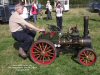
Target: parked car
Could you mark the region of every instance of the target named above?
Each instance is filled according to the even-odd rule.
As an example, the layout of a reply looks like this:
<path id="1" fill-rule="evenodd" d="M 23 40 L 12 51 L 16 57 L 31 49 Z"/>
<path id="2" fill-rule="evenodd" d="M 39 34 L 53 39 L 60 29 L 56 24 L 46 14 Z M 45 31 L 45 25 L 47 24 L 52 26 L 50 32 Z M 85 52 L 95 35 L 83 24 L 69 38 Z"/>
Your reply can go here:
<path id="1" fill-rule="evenodd" d="M 100 2 L 94 2 L 90 3 L 89 7 L 90 5 L 90 10 L 93 11 L 100 12 Z"/>
<path id="2" fill-rule="evenodd" d="M 8 22 L 11 15 L 15 10 L 15 5 L 22 0 L 0 0 L 0 22 Z M 28 11 L 30 11 L 31 5 L 27 5 L 26 7 L 28 8 Z"/>
<path id="3" fill-rule="evenodd" d="M 8 22 L 11 15 L 15 10 L 15 5 L 0 5 L 0 21 L 3 22 Z M 28 5 L 26 6 L 25 6 L 28 10 L 30 12 L 32 5 Z M 29 19 L 31 17 L 30 13 L 29 15 Z"/>
<path id="4" fill-rule="evenodd" d="M 11 14 L 11 10 L 8 8 L 11 8 L 7 5 L 0 5 L 0 21 L 5 22 L 9 21 L 9 18 Z"/>

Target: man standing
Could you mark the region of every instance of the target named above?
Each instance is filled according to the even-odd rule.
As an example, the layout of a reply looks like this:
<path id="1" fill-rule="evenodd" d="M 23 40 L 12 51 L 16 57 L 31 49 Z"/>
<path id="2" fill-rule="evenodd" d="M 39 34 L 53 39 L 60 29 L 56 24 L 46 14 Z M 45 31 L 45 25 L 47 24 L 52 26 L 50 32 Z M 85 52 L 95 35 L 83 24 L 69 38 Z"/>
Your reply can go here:
<path id="1" fill-rule="evenodd" d="M 26 54 L 28 51 L 32 43 L 32 41 L 33 41 L 36 34 L 36 30 L 37 31 L 41 32 L 39 31 L 45 31 L 45 29 L 42 29 L 38 28 L 24 20 L 20 15 L 23 13 L 23 7 L 24 9 L 23 5 L 21 5 L 20 3 L 15 6 L 15 11 L 11 16 L 9 21 L 9 25 L 11 33 L 12 33 L 12 37 L 19 42 L 21 42 L 22 43 L 19 49 L 19 53 L 21 57 L 22 56 L 24 58 L 28 57 L 27 56 L 27 54 Z"/>

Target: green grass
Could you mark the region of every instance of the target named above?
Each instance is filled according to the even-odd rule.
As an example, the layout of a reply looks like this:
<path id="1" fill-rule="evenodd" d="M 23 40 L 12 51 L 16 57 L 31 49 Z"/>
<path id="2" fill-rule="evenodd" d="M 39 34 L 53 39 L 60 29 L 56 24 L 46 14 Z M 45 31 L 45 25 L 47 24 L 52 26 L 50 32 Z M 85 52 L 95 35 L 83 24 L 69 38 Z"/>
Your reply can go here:
<path id="1" fill-rule="evenodd" d="M 75 9 L 72 9 L 68 12 L 64 12 L 63 21 L 63 32 L 67 31 L 67 30 L 70 26 L 74 26 L 77 25 L 79 29 L 81 34 L 83 33 L 83 16 L 86 15 L 90 17 L 89 24 L 90 34 L 92 38 L 93 44 L 93 46 L 97 55 L 97 61 L 95 65 L 88 67 L 86 67 L 77 63 L 71 59 L 72 56 L 67 54 L 61 55 L 53 62 L 55 63 L 53 63 L 47 67 L 36 65 L 38 64 L 33 63 L 28 59 L 24 60 L 18 56 L 18 52 L 13 46 L 14 42 L 15 42 L 11 36 L 11 33 L 10 33 L 8 24 L 5 24 L 1 25 L 0 23 L 0 75 L 100 75 L 100 15 L 99 17 L 97 13 L 92 13 L 88 11 L 84 8 L 79 8 Z M 54 11 L 53 14 L 53 20 L 48 21 L 39 19 L 37 24 L 39 28 L 40 27 L 45 27 L 47 31 L 47 24 L 57 25 L 56 24 L 56 19 Z M 18 69 L 18 66 L 22 66 L 20 67 Z M 46 17 L 46 15 L 43 16 Z M 37 38 L 35 39 L 36 41 L 37 39 Z M 26 66 L 26 71 L 25 69 Z M 36 36 L 38 37 L 38 35 Z"/>

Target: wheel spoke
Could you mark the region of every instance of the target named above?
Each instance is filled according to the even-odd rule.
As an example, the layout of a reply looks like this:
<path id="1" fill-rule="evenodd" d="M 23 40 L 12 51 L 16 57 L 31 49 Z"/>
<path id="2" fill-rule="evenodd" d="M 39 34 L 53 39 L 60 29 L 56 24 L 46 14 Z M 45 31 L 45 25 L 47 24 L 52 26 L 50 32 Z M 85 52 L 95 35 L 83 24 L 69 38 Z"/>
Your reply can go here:
<path id="1" fill-rule="evenodd" d="M 45 51 L 47 47 L 47 43 L 44 48 L 44 52 Z"/>
<path id="2" fill-rule="evenodd" d="M 88 60 L 85 60 L 85 63 L 88 64 Z"/>
<path id="3" fill-rule="evenodd" d="M 39 62 L 40 61 L 42 61 L 43 56 L 40 56 Z"/>
<path id="4" fill-rule="evenodd" d="M 37 49 L 34 50 L 40 53 L 41 51 Z"/>
<path id="5" fill-rule="evenodd" d="M 93 54 L 91 55 L 89 55 L 89 60 L 93 61 L 95 57 L 95 55 Z"/>
<path id="6" fill-rule="evenodd" d="M 36 47 L 40 52 L 41 50 L 42 49 L 37 46 L 33 46 Z"/>
<path id="7" fill-rule="evenodd" d="M 51 49 L 47 51 L 45 52 L 47 53 L 52 51 L 52 49 Z"/>
<path id="8" fill-rule="evenodd" d="M 40 57 L 40 55 L 35 58 L 39 59 Z"/>
<path id="9" fill-rule="evenodd" d="M 54 56 L 49 55 L 47 56 L 52 58 Z"/>
<path id="10" fill-rule="evenodd" d="M 91 54 L 93 52 L 87 51 L 87 55 Z"/>
<path id="11" fill-rule="evenodd" d="M 94 53 L 90 52 L 89 52 L 88 56 L 91 56 L 89 57 L 94 56 Z"/>
<path id="12" fill-rule="evenodd" d="M 41 54 L 35 54 L 35 56 L 39 56 Z"/>
<path id="13" fill-rule="evenodd" d="M 45 61 L 50 61 L 51 60 L 50 57 L 45 57 Z"/>
<path id="14" fill-rule="evenodd" d="M 51 46 L 49 46 L 45 49 L 46 51 L 51 48 Z"/>
<path id="15" fill-rule="evenodd" d="M 42 47 L 40 43 L 39 46 L 39 47 L 42 52 Z"/>
<path id="16" fill-rule="evenodd" d="M 82 57 L 87 57 L 83 54 L 79 55 Z"/>
<path id="17" fill-rule="evenodd" d="M 83 57 L 79 58 L 84 60 L 86 58 L 87 57 Z"/>
<path id="18" fill-rule="evenodd" d="M 39 52 L 35 52 L 37 51 L 31 53 L 35 54 L 39 54 Z"/>
<path id="19" fill-rule="evenodd" d="M 44 48 L 44 43 L 41 44 L 42 46 L 43 51 L 45 47 Z"/>
<path id="20" fill-rule="evenodd" d="M 52 60 L 50 58 L 50 57 L 47 57 L 48 61 Z"/>
<path id="21" fill-rule="evenodd" d="M 84 56 L 86 57 L 87 56 L 86 52 L 83 52 Z"/>
<path id="22" fill-rule="evenodd" d="M 52 52 L 47 52 L 49 54 L 53 54 L 51 55 L 55 54 Z"/>

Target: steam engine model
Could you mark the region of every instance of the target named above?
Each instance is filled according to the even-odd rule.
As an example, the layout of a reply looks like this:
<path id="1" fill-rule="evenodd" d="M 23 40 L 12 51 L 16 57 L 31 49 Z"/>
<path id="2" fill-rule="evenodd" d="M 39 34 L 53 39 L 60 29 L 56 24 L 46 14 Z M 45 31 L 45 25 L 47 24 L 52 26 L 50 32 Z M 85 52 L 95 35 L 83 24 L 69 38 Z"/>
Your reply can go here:
<path id="1" fill-rule="evenodd" d="M 37 42 L 33 43 L 29 53 L 32 60 L 33 61 L 38 64 L 41 65 L 48 65 L 50 64 L 56 59 L 57 55 L 58 51 L 57 53 L 58 49 L 57 48 L 65 49 L 63 48 L 66 47 L 66 49 L 71 49 L 71 48 L 75 50 L 77 52 L 77 56 L 79 63 L 85 66 L 91 66 L 96 62 L 96 58 L 97 58 L 95 53 L 92 47 L 91 38 L 89 35 L 88 26 L 88 18 L 90 17 L 86 16 L 84 18 L 84 29 L 83 36 L 80 36 L 79 33 L 79 29 L 78 31 L 77 26 L 70 28 L 70 30 L 66 33 L 62 33 L 58 31 L 59 32 L 55 31 L 47 32 L 42 33 L 42 34 L 38 40 Z"/>

